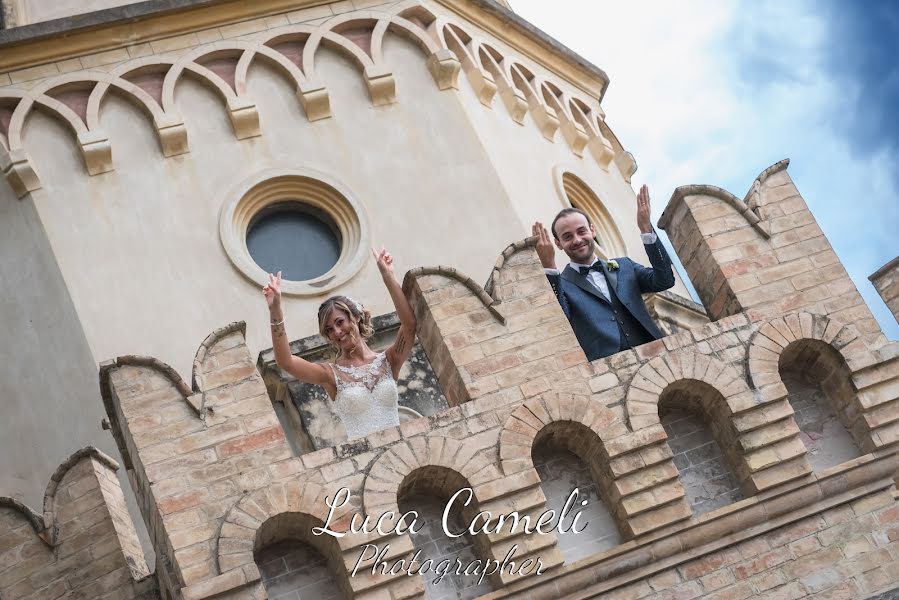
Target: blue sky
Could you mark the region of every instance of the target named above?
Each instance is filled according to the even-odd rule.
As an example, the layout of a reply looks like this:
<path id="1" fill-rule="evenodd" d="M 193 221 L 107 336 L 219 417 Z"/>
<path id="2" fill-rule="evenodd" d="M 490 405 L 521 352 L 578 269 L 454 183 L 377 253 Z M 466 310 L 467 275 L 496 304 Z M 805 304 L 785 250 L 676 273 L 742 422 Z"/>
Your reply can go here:
<path id="1" fill-rule="evenodd" d="M 623 144 L 636 156 L 639 166 L 633 185 L 650 184 L 656 221 L 675 186 L 697 183 L 718 185 L 742 197 L 757 174 L 781 158 L 791 159 L 790 174 L 856 284 L 890 339 L 899 339 L 899 326 L 866 277 L 899 253 L 899 25 L 899 2 L 891 0 L 751 1 L 692 0 L 685 2 L 638 0 L 615 2 L 572 0 L 510 0 L 514 11 L 606 71 L 612 81 L 602 104 L 609 123 Z"/>

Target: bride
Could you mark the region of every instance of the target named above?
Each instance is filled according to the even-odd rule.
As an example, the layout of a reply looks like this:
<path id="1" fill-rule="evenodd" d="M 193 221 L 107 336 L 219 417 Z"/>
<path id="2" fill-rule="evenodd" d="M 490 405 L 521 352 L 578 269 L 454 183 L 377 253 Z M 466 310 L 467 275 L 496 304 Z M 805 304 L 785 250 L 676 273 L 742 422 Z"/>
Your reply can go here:
<path id="1" fill-rule="evenodd" d="M 394 275 L 392 256 L 383 247 L 379 253 L 372 249 L 379 271 L 393 301 L 400 323 L 400 327 L 393 344 L 385 351 L 375 353 L 365 342 L 374 332 L 369 311 L 356 301 L 346 296 L 332 296 L 322 303 L 318 312 L 319 331 L 336 349 L 338 353 L 334 363 L 313 363 L 291 354 L 285 329 L 281 298 L 281 272 L 269 275 L 269 283 L 262 290 L 270 311 L 273 349 L 277 365 L 301 381 L 322 386 L 334 402 L 334 406 L 346 429 L 348 438 L 357 438 L 388 427 L 399 425 L 397 379 L 402 366 L 409 356 L 415 338 L 416 320 L 410 305 Z"/>

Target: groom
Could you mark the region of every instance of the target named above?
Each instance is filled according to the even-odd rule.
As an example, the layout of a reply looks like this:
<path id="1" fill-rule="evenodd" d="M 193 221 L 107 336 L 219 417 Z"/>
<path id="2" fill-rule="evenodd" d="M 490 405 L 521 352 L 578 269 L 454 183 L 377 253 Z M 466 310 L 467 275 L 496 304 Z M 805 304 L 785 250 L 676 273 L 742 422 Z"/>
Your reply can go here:
<path id="1" fill-rule="evenodd" d="M 556 246 L 565 252 L 571 261 L 560 274 L 555 265 L 555 250 L 545 227 L 538 221 L 533 226 L 533 235 L 538 237 L 536 250 L 555 294 L 588 360 L 592 361 L 660 338 L 661 334 L 649 315 L 641 294 L 669 289 L 675 284 L 672 263 L 650 223 L 650 200 L 647 186 L 643 185 L 637 197 L 637 220 L 644 246 L 653 268 L 647 268 L 625 257 L 609 260 L 599 259 L 594 252 L 595 228 L 584 211 L 574 208 L 563 209 L 555 218 L 551 227 Z"/>

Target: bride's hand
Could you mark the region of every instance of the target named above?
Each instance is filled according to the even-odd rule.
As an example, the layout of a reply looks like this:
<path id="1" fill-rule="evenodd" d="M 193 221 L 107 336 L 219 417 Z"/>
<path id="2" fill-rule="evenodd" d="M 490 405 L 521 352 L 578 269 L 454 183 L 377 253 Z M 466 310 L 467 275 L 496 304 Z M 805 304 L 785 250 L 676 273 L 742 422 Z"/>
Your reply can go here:
<path id="1" fill-rule="evenodd" d="M 383 245 L 379 253 L 372 247 L 372 254 L 376 261 L 377 266 L 382 277 L 393 276 L 394 272 L 393 265 L 393 258 Z"/>
<path id="2" fill-rule="evenodd" d="M 280 306 L 281 298 L 281 270 L 275 275 L 269 273 L 269 283 L 262 288 L 267 304 L 270 310 Z"/>

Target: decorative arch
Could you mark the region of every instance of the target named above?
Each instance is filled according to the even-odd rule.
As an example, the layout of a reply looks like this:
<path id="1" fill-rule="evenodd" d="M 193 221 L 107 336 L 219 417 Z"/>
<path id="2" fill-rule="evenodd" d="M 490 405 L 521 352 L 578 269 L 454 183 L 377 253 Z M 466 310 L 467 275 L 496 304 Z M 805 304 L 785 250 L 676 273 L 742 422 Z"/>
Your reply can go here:
<path id="1" fill-rule="evenodd" d="M 4 89 L 0 95 L 0 149 L 8 152 L 10 148 L 8 140 L 9 123 L 16 108 L 23 98 L 27 95 L 27 91 L 15 89 Z"/>
<path id="2" fill-rule="evenodd" d="M 507 419 L 500 433 L 499 444 L 499 453 L 502 470 L 506 476 L 535 468 L 530 452 L 542 431 L 556 422 L 571 422 L 585 426 L 596 437 L 590 438 L 590 453 L 603 451 L 604 444 L 624 433 L 623 425 L 614 413 L 602 404 L 592 401 L 588 396 L 551 392 L 532 399 L 519 406 Z"/>
<path id="3" fill-rule="evenodd" d="M 204 392 L 206 387 L 203 374 L 206 361 L 209 354 L 222 339 L 234 333 L 238 333 L 245 338 L 246 330 L 246 323 L 243 321 L 237 321 L 215 330 L 208 335 L 197 349 L 192 365 L 192 374 L 191 385 L 193 392 L 198 393 Z"/>
<path id="4" fill-rule="evenodd" d="M 746 410 L 748 404 L 754 404 L 753 396 L 745 380 L 734 367 L 723 362 L 714 357 L 692 352 L 675 352 L 651 359 L 639 368 L 631 380 L 626 397 L 625 404 L 628 423 L 633 431 L 659 425 L 658 403 L 662 394 L 670 385 L 687 380 L 700 381 L 717 391 L 726 401 L 723 408 L 729 416 Z"/>
<path id="5" fill-rule="evenodd" d="M 636 432 L 646 428 L 659 426 L 659 399 L 668 392 L 698 396 L 704 404 L 703 409 L 711 427 L 718 432 L 720 446 L 733 468 L 745 493 L 754 493 L 783 481 L 784 471 L 800 478 L 810 471 L 793 413 L 785 395 L 750 389 L 745 379 L 734 366 L 723 362 L 714 357 L 692 352 L 681 351 L 654 358 L 643 365 L 634 375 L 629 386 L 625 404 L 630 426 Z M 699 387 L 689 382 L 700 382 Z"/>
<path id="6" fill-rule="evenodd" d="M 582 124 L 575 119 L 571 113 L 566 94 L 554 83 L 546 79 L 540 78 L 537 87 L 547 106 L 551 107 L 560 121 L 560 128 L 564 138 L 575 155 L 581 157 L 590 138 L 587 131 Z"/>
<path id="7" fill-rule="evenodd" d="M 664 443 L 665 437 L 661 426 L 631 433 L 615 412 L 585 396 L 551 392 L 530 400 L 517 408 L 506 421 L 500 435 L 500 458 L 505 476 L 539 479 L 532 458 L 533 446 L 554 437 L 553 445 L 560 446 L 578 456 L 588 466 L 606 505 L 612 513 L 618 530 L 626 537 L 639 535 L 689 517 L 689 509 L 684 501 L 684 490 L 677 477 L 678 472 Z"/>
<path id="8" fill-rule="evenodd" d="M 439 467 L 447 470 L 475 486 L 499 476 L 499 472 L 488 453 L 466 444 L 462 441 L 435 435 L 426 437 L 416 437 L 396 444 L 390 447 L 375 461 L 366 477 L 363 487 L 363 504 L 366 515 L 378 515 L 391 511 L 398 515 L 398 495 L 406 478 L 412 476 L 416 470 L 428 467 Z"/>
<path id="9" fill-rule="evenodd" d="M 474 49 L 482 67 L 491 74 L 498 89 L 500 97 L 513 121 L 521 125 L 524 125 L 524 118 L 529 108 L 527 99 L 522 91 L 514 85 L 508 63 L 500 51 L 482 39 L 473 40 Z"/>
<path id="10" fill-rule="evenodd" d="M 761 221 L 758 215 L 743 201 L 727 190 L 713 185 L 687 185 L 676 188 L 665 210 L 659 220 L 658 225 L 661 229 L 666 229 L 670 223 L 671 215 L 676 212 L 675 207 L 687 197 L 697 195 L 705 195 L 720 199 L 730 205 L 765 239 L 771 238 L 767 223 Z"/>
<path id="11" fill-rule="evenodd" d="M 457 59 L 479 101 L 488 108 L 492 108 L 492 100 L 497 91 L 497 85 L 490 73 L 482 68 L 478 59 L 476 50 L 472 45 L 476 43 L 468 32 L 457 23 L 443 17 L 439 17 L 433 26 L 439 43 L 453 53 Z"/>
<path id="12" fill-rule="evenodd" d="M 112 153 L 108 138 L 99 128 L 99 108 L 111 89 L 118 91 L 152 118 L 165 157 L 188 153 L 187 131 L 174 103 L 174 88 L 185 72 L 211 88 L 224 101 L 236 138 L 243 139 L 261 135 L 255 102 L 245 95 L 248 68 L 257 57 L 270 62 L 296 86 L 297 94 L 309 121 L 331 117 L 330 99 L 326 88 L 315 80 L 315 55 L 323 44 L 347 55 L 363 74 L 373 105 L 386 105 L 396 101 L 395 77 L 383 58 L 383 39 L 388 31 L 406 37 L 426 54 L 428 68 L 440 90 L 458 88 L 458 76 L 463 67 L 480 101 L 488 107 L 498 90 L 511 118 L 521 124 L 529 111 L 546 139 L 552 141 L 561 123 L 574 152 L 580 156 L 587 145 L 603 169 L 608 165 L 611 147 L 601 132 L 603 124 L 594 111 L 582 109 L 590 104 L 579 98 L 571 98 L 553 82 L 535 77 L 534 71 L 509 55 L 508 49 L 501 49 L 470 34 L 463 25 L 448 17 L 436 15 L 414 0 L 410 0 L 382 9 L 372 9 L 340 14 L 318 25 L 291 25 L 261 32 L 248 40 L 229 40 L 207 43 L 181 56 L 138 58 L 113 68 L 112 72 L 88 71 L 61 75 L 45 82 L 46 90 L 21 92 L 5 135 L 0 125 L 0 149 L 4 174 L 19 197 L 40 188 L 40 182 L 21 143 L 21 130 L 28 113 L 36 105 L 62 120 L 78 137 L 88 172 L 93 175 L 113 170 Z M 67 83 L 91 83 L 87 111 L 83 119 L 67 106 L 43 92 Z M 214 53 L 231 53 L 236 61 L 232 82 L 201 62 Z M 162 75 L 161 95 L 153 85 L 128 80 L 134 72 L 156 70 Z M 367 44 L 361 46 L 342 34 L 360 24 L 365 27 Z M 296 41 L 295 56 L 287 49 L 279 50 L 278 45 Z M 554 90 L 551 108 L 543 91 Z M 633 161 L 625 161 L 624 170 L 629 172 Z"/>
<path id="13" fill-rule="evenodd" d="M 133 466 L 123 433 L 124 430 L 118 420 L 118 401 L 113 391 L 109 375 L 115 370 L 121 367 L 137 367 L 146 369 L 166 379 L 183 399 L 194 415 L 201 418 L 201 396 L 196 396 L 173 367 L 153 357 L 133 355 L 125 355 L 113 360 L 103 361 L 99 366 L 99 378 L 101 395 L 109 421 L 104 420 L 103 427 L 110 430 L 115 440 L 126 469 L 131 470 Z"/>
<path id="14" fill-rule="evenodd" d="M 887 430 L 882 438 L 878 430 L 883 427 L 888 430 L 891 419 L 883 416 L 890 411 L 885 405 L 896 400 L 888 394 L 878 394 L 876 379 L 858 384 L 856 373 L 877 362 L 854 326 L 826 316 L 804 312 L 800 312 L 769 320 L 761 325 L 750 340 L 747 352 L 749 378 L 765 398 L 787 402 L 788 391 L 781 377 L 781 369 L 785 363 L 801 355 L 821 358 L 821 352 L 815 349 L 815 345 L 830 350 L 833 357 L 830 371 L 841 371 L 845 380 L 841 382 L 841 400 L 833 407 L 862 452 L 869 452 L 892 442 L 892 435 Z M 858 391 L 867 386 L 874 386 L 870 395 Z M 831 396 L 835 390 L 822 390 L 826 395 Z"/>
<path id="15" fill-rule="evenodd" d="M 56 495 L 59 485 L 71 469 L 86 458 L 92 458 L 113 473 L 119 469 L 119 464 L 113 459 L 93 446 L 87 446 L 75 452 L 60 464 L 51 476 L 45 491 L 43 501 L 43 513 L 39 514 L 23 503 L 11 497 L 0 496 L 0 507 L 8 508 L 20 513 L 31 526 L 35 533 L 51 548 L 57 545 L 57 507 L 58 501 Z"/>
<path id="16" fill-rule="evenodd" d="M 260 533 L 263 525 L 278 516 L 291 513 L 305 515 L 320 525 L 326 523 L 328 507 L 325 503 L 327 492 L 323 486 L 315 482 L 294 480 L 285 482 L 274 483 L 244 495 L 227 511 L 215 541 L 216 547 L 215 551 L 219 573 L 223 574 L 240 568 L 256 574 L 254 580 L 260 578 L 255 564 L 254 553 L 263 543 Z M 336 519 L 328 526 L 337 531 L 348 527 L 353 507 L 348 503 L 335 512 Z"/>
<path id="17" fill-rule="evenodd" d="M 452 267 L 442 266 L 434 267 L 419 267 L 408 270 L 404 278 L 403 287 L 408 294 L 413 281 L 417 278 L 432 275 L 437 275 L 457 281 L 470 290 L 482 303 L 487 311 L 500 323 L 505 324 L 505 318 L 494 305 L 500 303 L 496 295 L 495 286 L 490 281 L 486 290 L 470 277 Z M 507 256 L 504 251 L 503 256 Z"/>
<path id="18" fill-rule="evenodd" d="M 666 433 L 668 445 L 693 514 L 702 514 L 744 498 L 740 475 L 748 472 L 730 408 L 721 392 L 706 381 L 689 378 L 679 380 L 667 385 L 659 396 L 658 415 Z"/>
<path id="19" fill-rule="evenodd" d="M 756 332 L 750 340 L 747 352 L 748 375 L 753 386 L 759 389 L 774 386 L 783 387 L 778 367 L 783 351 L 789 344 L 803 340 L 817 340 L 829 345 L 837 351 L 852 371 L 874 363 L 874 356 L 864 346 L 856 328 L 829 317 L 805 312 L 800 312 L 769 320 L 761 324 Z"/>

